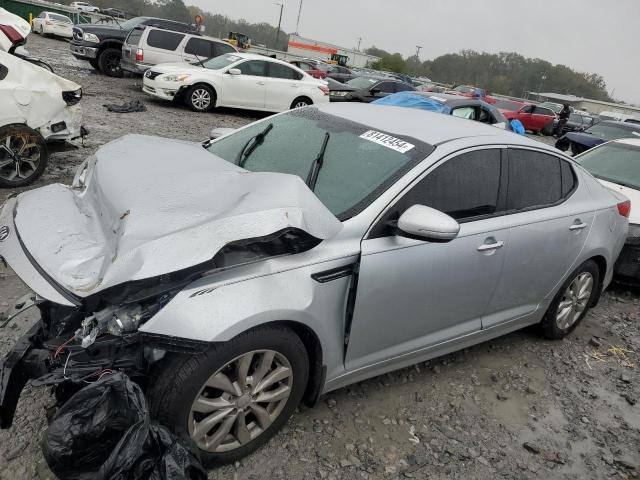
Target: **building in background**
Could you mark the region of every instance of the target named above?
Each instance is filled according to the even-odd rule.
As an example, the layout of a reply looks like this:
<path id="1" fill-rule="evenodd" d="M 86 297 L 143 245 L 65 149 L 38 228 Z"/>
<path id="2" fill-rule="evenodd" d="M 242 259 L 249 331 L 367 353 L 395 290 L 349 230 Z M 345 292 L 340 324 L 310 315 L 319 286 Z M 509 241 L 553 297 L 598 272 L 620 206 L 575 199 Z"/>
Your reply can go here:
<path id="1" fill-rule="evenodd" d="M 380 57 L 369 55 L 360 51 L 343 47 L 336 45 L 295 35 L 289 35 L 288 53 L 293 56 L 309 58 L 327 62 L 333 60 L 337 57 L 346 57 L 346 66 L 358 68 L 364 68 L 370 63 L 380 60 Z"/>
<path id="2" fill-rule="evenodd" d="M 583 110 L 595 114 L 599 114 L 604 112 L 611 113 L 617 113 L 624 117 L 629 117 L 640 118 L 640 107 L 630 105 L 584 98 L 571 95 L 552 93 L 548 93 L 526 92 L 527 99 L 534 99 L 541 102 L 548 101 L 562 104 L 566 103 L 578 110 Z"/>

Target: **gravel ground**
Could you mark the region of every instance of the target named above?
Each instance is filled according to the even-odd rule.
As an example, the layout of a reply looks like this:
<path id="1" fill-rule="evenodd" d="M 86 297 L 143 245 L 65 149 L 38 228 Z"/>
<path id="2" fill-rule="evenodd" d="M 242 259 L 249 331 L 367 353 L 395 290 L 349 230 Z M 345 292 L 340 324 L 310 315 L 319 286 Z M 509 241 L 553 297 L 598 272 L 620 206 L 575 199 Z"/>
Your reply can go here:
<path id="1" fill-rule="evenodd" d="M 238 463 L 210 472 L 210 479 L 376 479 L 380 478 L 569 479 L 639 478 L 640 472 L 640 368 L 637 364 L 640 350 L 639 320 L 640 294 L 618 286 L 610 289 L 577 330 L 568 338 L 558 342 L 541 339 L 534 327 L 448 356 L 360 383 L 325 395 L 314 409 L 301 408 L 279 435 L 263 448 Z M 127 133 L 141 133 L 195 141 L 203 140 L 213 126 L 230 127 L 244 125 L 263 114 L 226 110 L 200 116 L 176 105 L 155 101 L 141 94 L 139 78 L 112 79 L 96 74 L 88 64 L 72 58 L 64 41 L 34 36 L 27 45 L 31 53 L 50 62 L 58 73 L 81 84 L 85 94 L 82 104 L 90 134 L 84 145 L 55 153 L 45 175 L 34 186 L 69 180 L 74 168 L 100 145 Z M 47 389 L 27 387 L 22 395 L 13 428 L 0 432 L 0 479 L 54 479 L 40 452 L 39 442 L 46 427 L 45 410 L 53 404 Z M 0 311 L 27 290 L 10 271 L 0 276 Z M 120 114 L 106 112 L 103 103 L 119 103 L 135 99 L 142 99 L 149 109 L 146 113 Z M 27 318 L 0 332 L 0 356 L 5 354 L 30 323 Z M 11 192 L 1 191 L 0 202 Z"/>

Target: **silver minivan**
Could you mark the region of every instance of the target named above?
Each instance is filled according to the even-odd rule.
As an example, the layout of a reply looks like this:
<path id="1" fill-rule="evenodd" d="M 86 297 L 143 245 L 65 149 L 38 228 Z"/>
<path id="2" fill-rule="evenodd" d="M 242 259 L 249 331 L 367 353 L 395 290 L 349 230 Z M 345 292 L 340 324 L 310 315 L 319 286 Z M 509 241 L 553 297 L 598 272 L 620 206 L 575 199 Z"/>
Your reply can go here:
<path id="1" fill-rule="evenodd" d="M 181 62 L 198 63 L 198 58 L 202 60 L 218 56 L 223 54 L 237 52 L 235 48 L 226 42 L 210 37 L 167 30 L 155 27 L 142 27 L 131 30 L 123 46 L 121 64 L 121 69 L 134 73 L 143 74 L 147 69 L 157 64 Z"/>

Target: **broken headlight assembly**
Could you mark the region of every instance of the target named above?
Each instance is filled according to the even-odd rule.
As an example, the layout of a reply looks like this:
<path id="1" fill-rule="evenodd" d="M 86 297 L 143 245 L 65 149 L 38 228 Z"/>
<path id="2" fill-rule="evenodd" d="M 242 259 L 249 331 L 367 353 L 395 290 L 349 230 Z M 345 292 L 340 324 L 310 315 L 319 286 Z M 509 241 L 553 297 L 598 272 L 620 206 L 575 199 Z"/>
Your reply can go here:
<path id="1" fill-rule="evenodd" d="M 79 90 L 71 91 L 66 91 L 62 92 L 62 97 L 68 106 L 72 106 L 78 104 L 82 98 L 82 89 L 77 89 Z"/>

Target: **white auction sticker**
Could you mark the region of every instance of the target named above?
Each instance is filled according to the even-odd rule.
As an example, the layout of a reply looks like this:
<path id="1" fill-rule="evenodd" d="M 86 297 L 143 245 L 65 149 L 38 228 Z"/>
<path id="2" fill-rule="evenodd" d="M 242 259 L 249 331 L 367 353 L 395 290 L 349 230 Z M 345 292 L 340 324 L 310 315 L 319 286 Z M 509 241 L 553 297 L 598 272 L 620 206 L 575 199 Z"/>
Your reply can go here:
<path id="1" fill-rule="evenodd" d="M 376 143 L 401 153 L 406 153 L 416 146 L 401 139 L 373 130 L 370 130 L 359 136 L 361 138 Z"/>

